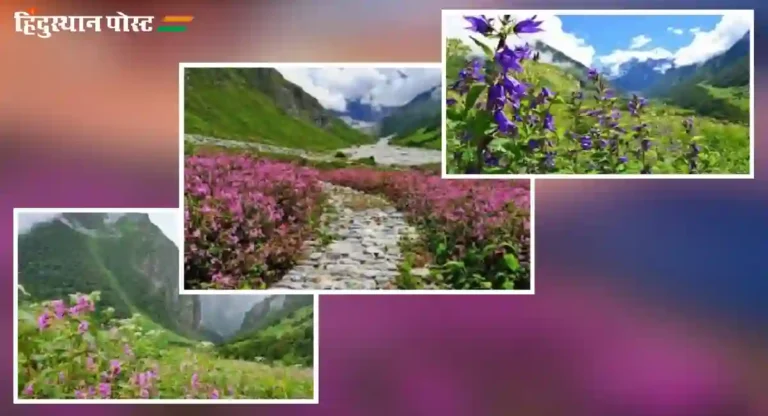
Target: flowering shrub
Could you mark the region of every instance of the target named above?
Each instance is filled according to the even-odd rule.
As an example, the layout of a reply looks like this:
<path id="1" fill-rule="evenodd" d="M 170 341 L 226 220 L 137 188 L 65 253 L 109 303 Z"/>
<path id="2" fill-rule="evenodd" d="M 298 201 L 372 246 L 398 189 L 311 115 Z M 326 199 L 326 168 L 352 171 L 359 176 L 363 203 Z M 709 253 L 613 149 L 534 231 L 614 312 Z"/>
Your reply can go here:
<path id="1" fill-rule="evenodd" d="M 557 92 L 538 75 L 549 67 L 538 62 L 538 55 L 527 45 L 510 46 L 508 40 L 526 34 L 541 32 L 541 21 L 533 17 L 517 21 L 506 15 L 499 18 L 465 17 L 469 24 L 468 30 L 492 42 L 494 49 L 475 37 L 471 38 L 485 53 L 485 57 L 472 59 L 459 71 L 457 79 L 449 81 L 447 121 L 449 160 L 448 173 L 485 174 L 608 173 L 746 173 L 749 169 L 749 138 L 744 126 L 723 126 L 707 120 L 695 123 L 693 117 L 682 117 L 661 111 L 644 98 L 634 95 L 630 99 L 618 97 L 597 70 L 590 68 L 579 88 Z"/>
<path id="2" fill-rule="evenodd" d="M 293 266 L 302 244 L 310 235 L 321 210 L 322 194 L 316 170 L 246 156 L 218 155 L 214 156 L 191 156 L 186 158 L 185 169 L 185 283 L 187 288 L 212 287 L 222 289 L 245 288 L 265 288 Z"/>
<path id="3" fill-rule="evenodd" d="M 432 255 L 437 274 L 435 283 L 440 286 L 456 289 L 529 289 L 529 181 L 485 181 L 445 180 L 437 176 L 414 171 L 380 171 L 364 168 L 351 168 L 323 172 L 320 177 L 332 183 L 370 193 L 382 194 L 408 216 L 409 221 L 418 227 L 424 244 Z"/>
<path id="4" fill-rule="evenodd" d="M 111 310 L 96 311 L 95 305 L 99 300 L 99 293 L 71 295 L 69 304 L 61 299 L 19 307 L 18 360 L 18 385 L 20 398 L 119 399 L 137 398 L 146 399 L 190 398 L 205 399 L 234 398 L 312 398 L 312 376 L 296 378 L 297 370 L 274 368 L 250 362 L 217 359 L 212 352 L 212 346 L 206 343 L 197 345 L 186 339 L 187 347 L 179 346 L 180 341 L 166 331 L 158 328 L 149 329 L 146 320 L 139 315 L 126 319 L 110 319 Z"/>

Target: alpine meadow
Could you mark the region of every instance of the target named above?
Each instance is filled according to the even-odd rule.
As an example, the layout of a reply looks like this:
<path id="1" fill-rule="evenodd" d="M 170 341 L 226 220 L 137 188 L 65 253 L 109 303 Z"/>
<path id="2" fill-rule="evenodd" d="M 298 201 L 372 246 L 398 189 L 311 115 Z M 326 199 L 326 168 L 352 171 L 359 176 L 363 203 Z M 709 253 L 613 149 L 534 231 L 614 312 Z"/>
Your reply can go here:
<path id="1" fill-rule="evenodd" d="M 33 220 L 18 236 L 17 339 L 17 393 L 19 399 L 32 400 L 48 399 L 97 400 L 144 399 L 148 400 L 231 399 L 243 400 L 300 399 L 309 402 L 314 398 L 314 298 L 306 295 L 221 295 L 205 296 L 179 294 L 180 248 L 157 226 L 160 222 L 144 213 L 61 212 L 41 219 L 20 211 L 18 221 Z"/>
<path id="2" fill-rule="evenodd" d="M 440 178 L 441 74 L 438 66 L 385 67 L 351 65 L 347 67 L 186 68 L 184 109 L 185 121 L 184 205 L 185 215 L 185 289 L 196 290 L 399 290 L 530 290 L 530 183 L 524 180 L 495 184 L 482 181 L 444 180 Z"/>
<path id="3" fill-rule="evenodd" d="M 486 174 L 632 174 L 655 175 L 682 174 L 750 174 L 750 27 L 744 18 L 737 34 L 730 33 L 730 42 L 695 61 L 689 57 L 691 48 L 681 46 L 687 35 L 700 45 L 705 35 L 712 37 L 725 25 L 716 26 L 718 18 L 724 20 L 730 16 L 711 16 L 701 24 L 709 24 L 715 28 L 706 34 L 698 26 L 685 31 L 666 26 L 669 22 L 686 23 L 686 16 L 637 16 L 585 15 L 537 17 L 536 13 L 522 17 L 510 15 L 488 16 L 457 16 L 444 12 L 444 19 L 463 20 L 463 31 L 446 31 L 446 173 L 467 175 Z M 564 33 L 547 37 L 548 26 L 558 31 L 573 28 L 590 33 L 591 53 L 604 51 L 605 56 L 585 57 L 586 42 L 580 40 L 578 60 L 547 43 L 548 39 L 561 40 Z M 616 39 L 604 39 L 611 30 L 599 31 L 601 27 L 618 28 L 634 36 L 628 50 L 616 51 Z M 664 42 L 680 49 L 673 53 L 651 42 Z M 558 19 L 558 24 L 547 25 L 547 19 Z"/>

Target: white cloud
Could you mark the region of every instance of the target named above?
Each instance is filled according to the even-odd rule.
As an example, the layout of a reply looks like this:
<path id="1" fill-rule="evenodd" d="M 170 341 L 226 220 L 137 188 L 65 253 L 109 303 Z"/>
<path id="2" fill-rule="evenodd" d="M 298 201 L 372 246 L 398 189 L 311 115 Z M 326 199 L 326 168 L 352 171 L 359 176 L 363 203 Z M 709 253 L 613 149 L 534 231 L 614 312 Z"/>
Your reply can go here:
<path id="1" fill-rule="evenodd" d="M 677 35 L 682 35 L 684 32 L 684 30 L 679 28 L 669 27 L 666 30 Z"/>
<path id="2" fill-rule="evenodd" d="M 439 85 L 441 81 L 441 70 L 433 68 L 376 68 L 373 63 L 371 68 L 308 68 L 280 67 L 276 68 L 286 79 L 300 86 L 309 94 L 316 98 L 325 108 L 345 112 L 347 100 L 361 99 L 363 103 L 370 104 L 374 106 L 397 106 L 405 104 L 419 94 L 432 87 Z"/>
<path id="3" fill-rule="evenodd" d="M 537 20 L 543 20 L 541 27 L 543 32 L 532 34 L 524 34 L 521 38 L 509 39 L 508 44 L 522 44 L 539 40 L 562 52 L 571 58 L 587 66 L 591 66 L 596 53 L 595 49 L 583 39 L 571 33 L 564 32 L 560 18 L 551 14 L 535 12 L 528 12 L 524 14 L 512 14 L 513 18 L 522 19 L 537 15 Z M 461 15 L 452 13 L 444 15 L 443 24 L 444 35 L 449 38 L 459 38 L 468 45 L 476 52 L 481 53 L 481 49 L 474 44 L 469 37 L 473 33 L 465 29 L 470 25 Z"/>
<path id="4" fill-rule="evenodd" d="M 752 22 L 751 14 L 738 11 L 730 12 L 724 13 L 719 23 L 710 31 L 706 32 L 697 27 L 688 30 L 694 37 L 691 43 L 673 52 L 667 49 L 658 47 L 651 50 L 643 51 L 631 50 L 615 50 L 609 54 L 596 58 L 600 63 L 604 65 L 607 72 L 612 75 L 616 75 L 621 64 L 633 59 L 644 61 L 651 59 L 669 59 L 677 66 L 682 66 L 700 63 L 710 58 L 726 51 L 746 33 L 750 30 Z M 677 34 L 682 34 L 682 29 L 668 27 L 667 31 Z M 668 70 L 670 65 L 664 65 L 656 69 L 662 72 Z"/>
<path id="5" fill-rule="evenodd" d="M 698 30 L 696 31 L 690 30 L 694 37 L 693 41 L 688 45 L 678 50 L 675 55 L 675 64 L 679 66 L 692 64 L 702 62 L 712 57 L 724 52 L 740 39 L 751 29 L 752 23 L 751 14 L 737 11 L 725 13 L 720 21 L 713 30 L 706 32 Z"/>
<path id="6" fill-rule="evenodd" d="M 631 49 L 638 49 L 646 45 L 651 42 L 651 38 L 644 35 L 641 35 L 634 37 L 631 39 L 631 43 L 629 47 Z"/>
<path id="7" fill-rule="evenodd" d="M 672 59 L 675 53 L 663 48 L 658 47 L 653 49 L 645 51 L 629 50 L 614 50 L 611 54 L 598 57 L 597 59 L 603 66 L 603 70 L 610 75 L 618 75 L 619 67 L 624 63 L 634 59 L 643 62 L 650 59 L 658 60 L 659 59 Z"/>

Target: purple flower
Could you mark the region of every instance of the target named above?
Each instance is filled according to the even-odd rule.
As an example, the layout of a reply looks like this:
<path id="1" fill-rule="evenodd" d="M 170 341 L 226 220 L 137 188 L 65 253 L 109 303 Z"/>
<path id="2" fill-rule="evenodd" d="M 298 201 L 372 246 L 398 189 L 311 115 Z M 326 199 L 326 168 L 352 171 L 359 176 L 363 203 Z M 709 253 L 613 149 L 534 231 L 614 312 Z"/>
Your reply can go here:
<path id="1" fill-rule="evenodd" d="M 627 156 L 622 156 L 618 158 L 619 162 L 623 164 L 623 163 L 627 163 L 628 159 Z"/>
<path id="2" fill-rule="evenodd" d="M 495 54 L 495 61 L 500 65 L 502 69 L 502 73 L 505 74 L 509 71 L 520 72 L 524 71 L 520 63 L 520 58 L 514 51 L 510 49 L 506 46 L 505 46 Z"/>
<path id="3" fill-rule="evenodd" d="M 643 139 L 641 142 L 641 147 L 643 151 L 648 151 L 652 145 L 651 140 L 647 139 Z"/>
<path id="4" fill-rule="evenodd" d="M 38 326 L 40 330 L 43 330 L 51 326 L 51 317 L 48 311 L 46 310 L 39 316 L 37 322 L 38 322 Z"/>
<path id="5" fill-rule="evenodd" d="M 502 80 L 505 90 L 510 94 L 518 97 L 526 95 L 526 86 L 513 77 L 507 76 L 503 76 Z"/>
<path id="6" fill-rule="evenodd" d="M 484 163 L 489 166 L 498 166 L 499 162 L 499 159 L 489 151 L 486 150 L 484 153 Z"/>
<path id="7" fill-rule="evenodd" d="M 121 370 L 121 366 L 119 360 L 111 360 L 110 363 L 110 371 L 113 375 L 117 375 L 119 374 Z"/>
<path id="8" fill-rule="evenodd" d="M 684 128 L 686 132 L 686 133 L 690 134 L 693 128 L 693 118 L 687 118 L 682 121 L 682 123 Z"/>
<path id="9" fill-rule="evenodd" d="M 448 106 L 452 106 L 456 104 L 458 102 L 455 99 L 451 98 L 450 98 L 446 100 L 446 105 Z"/>
<path id="10" fill-rule="evenodd" d="M 76 390 L 75 391 L 75 398 L 78 399 L 87 399 L 88 397 L 87 393 L 85 391 L 78 389 Z"/>
<path id="11" fill-rule="evenodd" d="M 534 139 L 530 139 L 528 142 L 528 146 L 529 150 L 534 150 L 540 147 L 541 143 L 540 140 Z"/>
<path id="12" fill-rule="evenodd" d="M 498 127 L 500 132 L 504 133 L 508 133 L 516 131 L 516 125 L 511 121 L 507 117 L 501 109 L 494 111 L 494 119 Z"/>
<path id="13" fill-rule="evenodd" d="M 590 68 L 587 73 L 588 80 L 597 81 L 599 77 L 599 74 L 596 68 Z"/>
<path id="14" fill-rule="evenodd" d="M 210 398 L 213 399 L 219 399 L 219 393 L 217 389 L 213 389 L 210 394 Z"/>
<path id="15" fill-rule="evenodd" d="M 526 44 L 522 46 L 518 46 L 514 48 L 514 53 L 521 59 L 530 59 L 531 55 L 532 55 L 532 51 L 529 45 L 526 42 Z"/>
<path id="16" fill-rule="evenodd" d="M 482 15 L 478 17 L 476 16 L 464 16 L 464 19 L 468 21 L 471 26 L 466 28 L 466 29 L 485 35 L 493 32 L 493 27 L 492 29 L 491 23 L 493 19 L 488 19 L 486 16 Z"/>
<path id="17" fill-rule="evenodd" d="M 31 383 L 27 384 L 23 391 L 23 394 L 27 396 L 30 396 L 34 394 L 34 383 Z"/>
<path id="18" fill-rule="evenodd" d="M 544 119 L 544 124 L 543 126 L 545 130 L 554 131 L 555 131 L 553 116 L 552 117 L 551 113 L 547 112 Z"/>
<path id="19" fill-rule="evenodd" d="M 692 156 L 697 156 L 700 152 L 700 147 L 697 143 L 693 142 L 695 143 L 691 143 L 690 146 Z"/>
<path id="20" fill-rule="evenodd" d="M 539 27 L 544 21 L 536 21 L 536 14 L 532 17 L 527 19 L 522 20 L 515 24 L 513 32 L 517 34 L 524 33 L 536 33 L 544 30 Z"/>
<path id="21" fill-rule="evenodd" d="M 199 386 L 199 377 L 197 373 L 194 373 L 191 378 L 191 382 L 190 383 L 193 389 L 197 389 Z"/>
<path id="22" fill-rule="evenodd" d="M 63 318 L 66 313 L 67 308 L 66 307 L 66 306 L 62 300 L 55 300 L 51 302 L 51 306 L 53 306 L 54 310 L 55 316 L 59 319 Z"/>
<path id="23" fill-rule="evenodd" d="M 581 147 L 584 150 L 588 150 L 592 149 L 593 145 L 591 137 L 587 135 L 583 136 L 579 139 Z"/>
<path id="24" fill-rule="evenodd" d="M 111 385 L 108 383 L 100 383 L 99 388 L 99 392 L 101 396 L 101 397 L 105 399 L 110 397 L 111 395 Z"/>
<path id="25" fill-rule="evenodd" d="M 149 398 L 149 394 L 150 396 L 148 389 L 144 388 L 143 387 L 140 391 L 140 397 L 144 399 L 145 399 Z"/>
<path id="26" fill-rule="evenodd" d="M 82 334 L 88 331 L 89 325 L 87 321 L 81 321 L 78 326 L 78 332 Z"/>
<path id="27" fill-rule="evenodd" d="M 488 103 L 489 109 L 499 109 L 503 108 L 506 100 L 504 87 L 501 83 L 497 83 L 492 85 L 489 89 L 488 96 Z"/>
<path id="28" fill-rule="evenodd" d="M 554 169 L 556 165 L 555 156 L 556 158 L 556 152 L 547 152 L 544 159 L 543 163 L 546 168 L 550 169 Z"/>

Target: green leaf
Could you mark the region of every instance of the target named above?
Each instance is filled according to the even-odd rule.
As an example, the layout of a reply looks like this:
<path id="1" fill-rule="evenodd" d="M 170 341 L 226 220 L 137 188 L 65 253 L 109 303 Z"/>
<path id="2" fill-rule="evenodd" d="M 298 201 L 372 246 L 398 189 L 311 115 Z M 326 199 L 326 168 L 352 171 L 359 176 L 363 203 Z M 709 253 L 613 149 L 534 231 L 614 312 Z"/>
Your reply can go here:
<path id="1" fill-rule="evenodd" d="M 464 119 L 462 116 L 461 112 L 459 111 L 455 108 L 448 108 L 446 114 L 448 120 L 458 121 L 462 121 Z"/>
<path id="2" fill-rule="evenodd" d="M 473 109 L 478 99 L 485 89 L 487 84 L 481 83 L 476 83 L 471 86 L 469 91 L 467 94 L 464 105 L 464 111 L 465 117 L 471 109 Z"/>
<path id="3" fill-rule="evenodd" d="M 25 321 L 31 323 L 36 323 L 36 319 L 35 316 L 28 311 L 22 310 L 18 310 L 18 319 L 22 321 Z"/>
<path id="4" fill-rule="evenodd" d="M 468 120 L 468 128 L 474 140 L 485 136 L 485 132 L 490 128 L 493 122 L 492 116 L 489 112 L 485 111 L 477 111 L 473 113 L 473 117 Z"/>
<path id="5" fill-rule="evenodd" d="M 487 56 L 492 57 L 495 55 L 492 49 L 486 44 L 482 42 L 474 37 L 470 36 L 470 39 L 479 47 L 480 47 Z"/>
<path id="6" fill-rule="evenodd" d="M 520 269 L 520 264 L 516 256 L 512 253 L 504 255 L 504 260 L 508 268 L 512 271 L 516 271 Z"/>
<path id="7" fill-rule="evenodd" d="M 465 268 L 465 264 L 463 262 L 457 261 L 448 261 L 450 262 L 446 262 L 444 266 L 455 269 L 463 269 Z"/>

